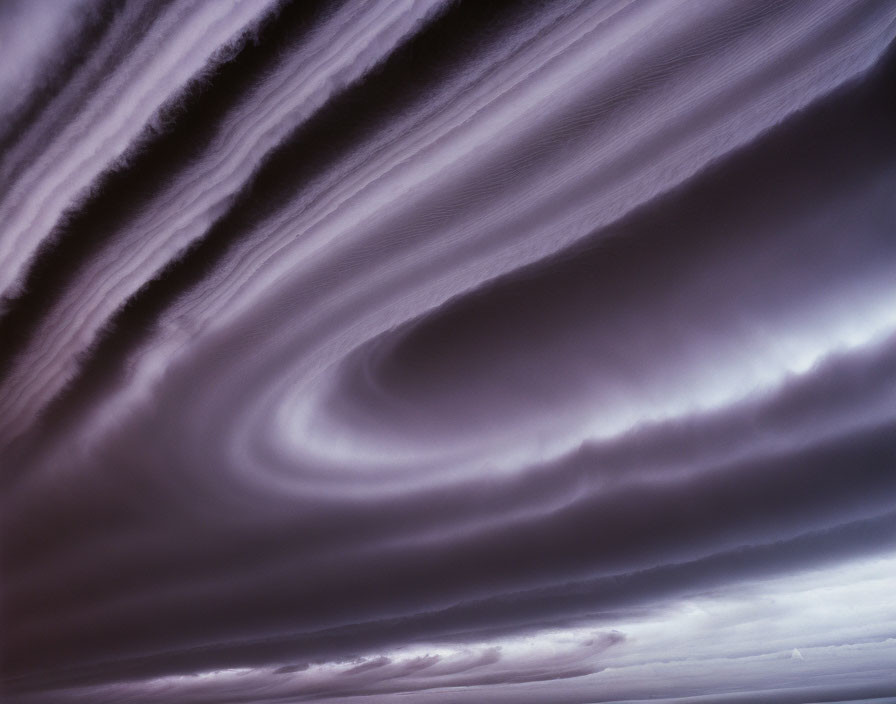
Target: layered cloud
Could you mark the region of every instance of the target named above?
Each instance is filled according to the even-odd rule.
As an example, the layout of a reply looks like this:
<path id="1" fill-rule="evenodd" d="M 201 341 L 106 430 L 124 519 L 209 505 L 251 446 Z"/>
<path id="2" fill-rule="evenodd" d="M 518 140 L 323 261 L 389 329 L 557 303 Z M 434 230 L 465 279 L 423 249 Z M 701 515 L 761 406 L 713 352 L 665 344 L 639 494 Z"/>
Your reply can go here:
<path id="1" fill-rule="evenodd" d="M 896 535 L 896 107 L 892 95 L 896 5 L 875 0 L 696 3 L 686 0 L 525 3 L 192 1 L 13 3 L 4 8 L 1 89 L 10 97 L 0 125 L 0 443 L 3 689 L 11 702 L 209 702 L 328 701 L 520 702 L 675 701 L 789 702 L 871 700 L 894 696 Z"/>

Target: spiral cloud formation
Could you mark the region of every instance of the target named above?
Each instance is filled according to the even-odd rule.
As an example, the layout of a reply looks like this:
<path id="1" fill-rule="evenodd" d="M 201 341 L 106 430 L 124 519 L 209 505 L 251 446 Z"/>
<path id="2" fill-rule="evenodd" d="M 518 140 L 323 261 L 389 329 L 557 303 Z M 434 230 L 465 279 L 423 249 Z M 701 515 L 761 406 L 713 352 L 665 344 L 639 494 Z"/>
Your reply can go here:
<path id="1" fill-rule="evenodd" d="M 0 635 L 3 701 L 15 704 L 372 702 L 483 703 L 896 701 L 896 689 L 896 12 L 894 0 L 558 0 L 522 3 L 475 0 L 8 0 L 0 5 Z"/>

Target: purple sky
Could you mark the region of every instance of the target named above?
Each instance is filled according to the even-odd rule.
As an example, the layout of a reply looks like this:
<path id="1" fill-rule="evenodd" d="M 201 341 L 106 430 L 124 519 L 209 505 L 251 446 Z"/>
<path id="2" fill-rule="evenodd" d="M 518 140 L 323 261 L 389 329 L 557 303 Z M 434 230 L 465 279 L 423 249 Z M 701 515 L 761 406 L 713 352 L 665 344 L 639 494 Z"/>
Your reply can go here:
<path id="1" fill-rule="evenodd" d="M 5 0 L 0 11 L 0 696 L 9 704 L 219 704 L 300 702 L 482 704 L 896 702 L 896 0 L 559 0 L 542 3 L 428 0 L 164 0 Z"/>

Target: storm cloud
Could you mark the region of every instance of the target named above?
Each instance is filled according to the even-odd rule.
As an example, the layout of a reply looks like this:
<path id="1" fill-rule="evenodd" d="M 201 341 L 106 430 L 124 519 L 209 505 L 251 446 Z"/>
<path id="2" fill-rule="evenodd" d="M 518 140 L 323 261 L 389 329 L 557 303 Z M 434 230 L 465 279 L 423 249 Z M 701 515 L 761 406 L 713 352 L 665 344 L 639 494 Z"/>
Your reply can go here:
<path id="1" fill-rule="evenodd" d="M 0 5 L 0 636 L 3 700 L 15 703 L 426 702 L 756 702 L 891 701 L 896 688 L 896 5 L 887 0 L 562 0 L 546 3 L 422 0 L 314 2 L 270 0 L 19 0 Z"/>

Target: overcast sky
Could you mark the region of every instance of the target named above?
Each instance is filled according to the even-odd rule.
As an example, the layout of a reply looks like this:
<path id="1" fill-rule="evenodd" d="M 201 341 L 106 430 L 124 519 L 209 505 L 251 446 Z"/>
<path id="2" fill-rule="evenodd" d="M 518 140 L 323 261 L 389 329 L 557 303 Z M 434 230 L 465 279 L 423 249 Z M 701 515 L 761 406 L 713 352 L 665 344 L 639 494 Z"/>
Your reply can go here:
<path id="1" fill-rule="evenodd" d="M 14 0 L 0 3 L 0 690 L 9 704 L 388 702 L 525 704 L 658 701 L 683 704 L 896 701 L 896 57 L 896 2 L 889 0 L 559 0 L 541 3 L 423 0 L 164 0 Z"/>

